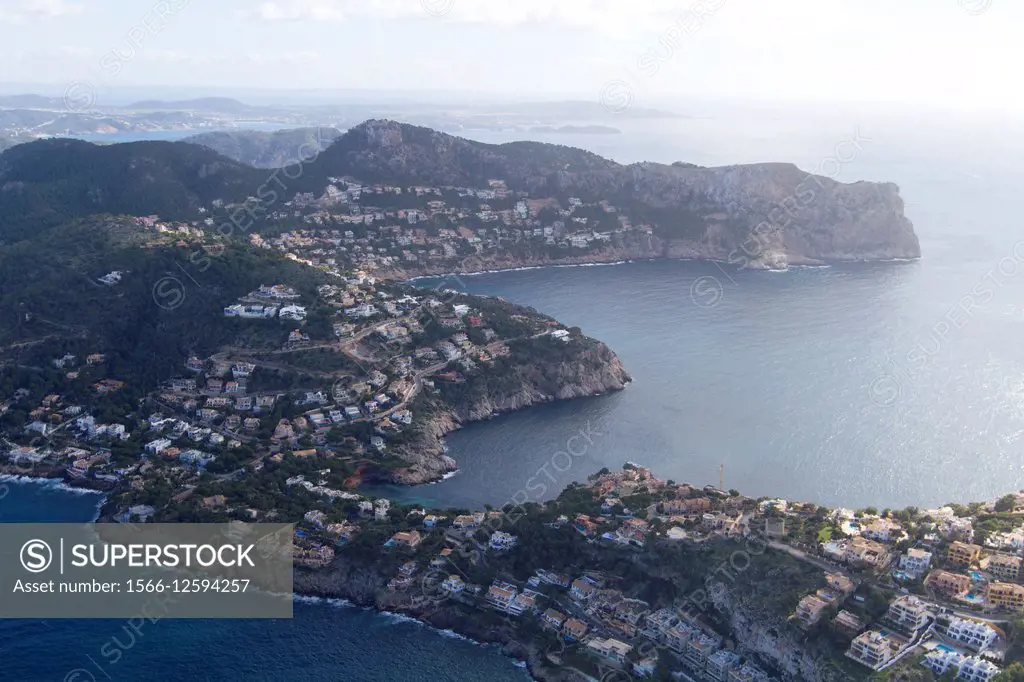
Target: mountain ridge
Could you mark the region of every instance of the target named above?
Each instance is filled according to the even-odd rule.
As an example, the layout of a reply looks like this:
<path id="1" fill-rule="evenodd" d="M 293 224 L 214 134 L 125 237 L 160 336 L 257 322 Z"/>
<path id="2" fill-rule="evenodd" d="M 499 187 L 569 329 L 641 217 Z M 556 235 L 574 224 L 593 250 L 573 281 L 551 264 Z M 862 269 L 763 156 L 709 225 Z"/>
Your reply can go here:
<path id="1" fill-rule="evenodd" d="M 277 170 L 287 179 L 286 192 L 322 194 L 333 177 L 348 177 L 371 183 L 479 187 L 494 179 L 505 182 L 510 190 L 536 197 L 581 197 L 590 201 L 610 201 L 635 223 L 648 224 L 661 245 L 659 256 L 726 260 L 744 268 L 777 268 L 792 264 L 919 258 L 920 246 L 895 183 L 843 182 L 805 172 L 789 162 L 712 167 L 644 162 L 624 165 L 581 149 L 533 141 L 488 144 L 390 120 L 373 119 L 351 128 L 318 153 L 292 155 L 301 161 Z M 158 214 L 180 219 L 212 200 L 241 201 L 266 187 L 267 174 L 196 145 L 184 143 L 128 143 L 101 147 L 47 140 L 14 147 L 0 156 L 0 198 L 14 208 L 0 218 L 0 239 L 9 221 L 24 223 L 51 214 L 54 198 L 72 218 L 99 212 Z M 51 171 L 66 168 L 64 176 Z M 52 170 L 40 175 L 40 167 Z"/>

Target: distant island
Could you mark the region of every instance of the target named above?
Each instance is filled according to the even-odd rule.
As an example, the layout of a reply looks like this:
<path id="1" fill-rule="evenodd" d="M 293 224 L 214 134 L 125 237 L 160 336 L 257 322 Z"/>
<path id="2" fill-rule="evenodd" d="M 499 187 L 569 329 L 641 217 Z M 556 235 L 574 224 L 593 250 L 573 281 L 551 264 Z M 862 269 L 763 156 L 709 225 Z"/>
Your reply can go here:
<path id="1" fill-rule="evenodd" d="M 345 129 L 381 116 L 395 117 L 444 130 L 469 131 L 527 131 L 536 126 L 535 134 L 611 132 L 607 124 L 613 119 L 646 120 L 678 118 L 673 112 L 633 107 L 613 115 L 596 101 L 520 102 L 494 105 L 472 104 L 445 107 L 436 103 L 314 103 L 251 104 L 227 97 L 203 97 L 175 100 L 147 99 L 124 104 L 108 104 L 107 99 L 116 97 L 117 89 L 106 92 L 102 102 L 95 101 L 95 84 L 75 81 L 62 98 L 35 94 L 0 95 L 0 149 L 25 141 L 57 136 L 89 136 L 98 140 L 120 141 L 119 136 L 162 138 L 169 133 L 227 131 L 236 135 L 237 160 L 273 168 L 277 158 L 271 150 L 267 155 L 252 151 L 264 141 L 272 147 L 274 140 L 260 140 L 260 133 L 276 127 L 285 138 L 296 128 Z M 577 126 L 563 126 L 564 121 L 584 122 Z M 210 145 L 219 150 L 216 139 Z"/>
<path id="2" fill-rule="evenodd" d="M 561 126 L 535 126 L 530 128 L 528 132 L 536 134 L 621 134 L 621 130 L 610 126 L 598 125 L 563 125 Z"/>

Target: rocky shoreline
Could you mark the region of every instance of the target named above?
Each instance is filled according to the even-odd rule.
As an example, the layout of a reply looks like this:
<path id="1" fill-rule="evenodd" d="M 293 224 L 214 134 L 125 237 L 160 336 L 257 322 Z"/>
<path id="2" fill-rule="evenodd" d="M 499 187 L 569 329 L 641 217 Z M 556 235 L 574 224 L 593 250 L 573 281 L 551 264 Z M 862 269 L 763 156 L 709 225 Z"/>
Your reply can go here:
<path id="1" fill-rule="evenodd" d="M 475 255 L 457 264 L 456 269 L 450 264 L 426 268 L 393 268 L 376 270 L 375 275 L 386 280 L 403 281 L 432 277 L 453 277 L 551 267 L 567 267 L 617 265 L 637 261 L 681 260 L 724 263 L 742 270 L 784 271 L 791 267 L 818 267 L 847 263 L 885 262 L 919 260 L 919 255 L 896 253 L 877 253 L 876 257 L 814 258 L 799 254 L 774 251 L 759 253 L 756 258 L 748 258 L 741 252 L 718 249 L 702 249 L 692 243 L 680 242 L 665 245 L 662 249 L 635 247 L 607 248 L 583 255 L 561 258 L 553 258 L 543 255 L 515 258 L 504 255 L 491 254 Z M 660 242 L 657 238 L 652 237 L 652 242 Z"/>
<path id="2" fill-rule="evenodd" d="M 436 481 L 457 470 L 458 464 L 446 453 L 444 437 L 470 423 L 492 419 L 497 415 L 557 401 L 605 395 L 623 390 L 632 380 L 617 356 L 604 343 L 596 343 L 594 349 L 585 352 L 573 361 L 529 369 L 538 371 L 541 376 L 533 376 L 528 371 L 519 375 L 519 384 L 516 390 L 489 393 L 457 405 L 438 400 L 432 407 L 431 413 L 426 417 L 416 440 L 397 449 L 394 453 L 411 464 L 407 467 L 389 470 L 374 468 L 364 473 L 363 482 L 392 483 L 415 485 Z M 553 393 L 544 383 L 557 384 Z"/>
<path id="3" fill-rule="evenodd" d="M 22 479 L 60 482 L 64 486 L 69 488 L 94 491 L 100 493 L 108 493 L 117 486 L 113 483 L 87 478 L 78 479 L 68 476 L 64 467 L 58 466 L 51 466 L 35 467 L 27 469 L 16 464 L 0 465 L 0 479 L 8 478 L 10 480 L 17 481 Z"/>
<path id="4" fill-rule="evenodd" d="M 414 595 L 390 593 L 384 591 L 387 578 L 369 567 L 351 565 L 343 560 L 325 570 L 296 569 L 294 583 L 296 596 L 326 600 L 340 599 L 355 607 L 369 609 L 384 615 L 392 614 L 408 617 L 438 631 L 450 632 L 479 644 L 499 646 L 503 655 L 524 663 L 531 677 L 539 682 L 565 682 L 575 677 L 550 665 L 543 650 L 534 642 L 520 640 L 513 624 L 489 611 L 460 608 L 457 602 L 446 599 L 433 599 L 427 594 Z"/>

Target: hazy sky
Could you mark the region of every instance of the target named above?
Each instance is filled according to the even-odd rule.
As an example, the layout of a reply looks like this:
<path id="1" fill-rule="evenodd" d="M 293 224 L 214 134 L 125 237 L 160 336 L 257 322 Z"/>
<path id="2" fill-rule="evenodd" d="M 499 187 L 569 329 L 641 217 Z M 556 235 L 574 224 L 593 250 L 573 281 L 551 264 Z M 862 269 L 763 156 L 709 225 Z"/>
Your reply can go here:
<path id="1" fill-rule="evenodd" d="M 775 100 L 862 100 L 993 109 L 1024 109 L 1018 79 L 1010 77 L 1024 61 L 1024 2 L 1017 0 L 571 0 L 147 0 L 0 0 L 0 81 L 62 85 L 74 81 L 92 82 L 100 89 L 136 85 L 219 86 L 344 89 L 349 88 L 475 90 L 520 99 L 565 95 L 652 104 L 664 98 L 735 96 Z"/>

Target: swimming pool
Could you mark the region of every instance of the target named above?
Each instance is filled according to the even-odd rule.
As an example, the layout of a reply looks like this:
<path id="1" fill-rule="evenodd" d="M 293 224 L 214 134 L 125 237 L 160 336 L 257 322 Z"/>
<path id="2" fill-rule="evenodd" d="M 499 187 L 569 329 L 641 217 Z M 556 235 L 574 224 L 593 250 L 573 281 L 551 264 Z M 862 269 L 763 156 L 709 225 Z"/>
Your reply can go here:
<path id="1" fill-rule="evenodd" d="M 940 650 L 949 653 L 955 653 L 955 650 L 943 644 L 937 644 L 935 649 Z"/>

